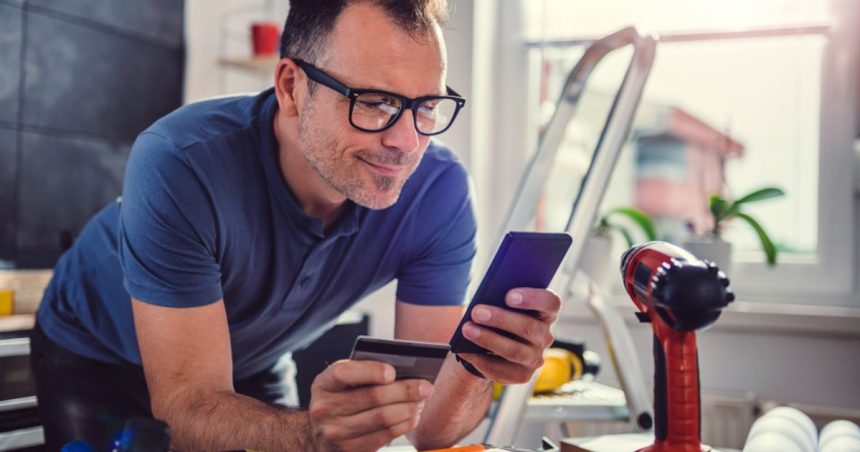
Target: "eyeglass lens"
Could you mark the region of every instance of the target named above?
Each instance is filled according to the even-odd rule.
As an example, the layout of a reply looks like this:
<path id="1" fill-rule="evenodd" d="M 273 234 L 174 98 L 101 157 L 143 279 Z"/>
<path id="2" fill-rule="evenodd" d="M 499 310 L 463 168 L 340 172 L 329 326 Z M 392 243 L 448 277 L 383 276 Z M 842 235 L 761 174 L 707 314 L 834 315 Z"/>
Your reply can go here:
<path id="1" fill-rule="evenodd" d="M 356 97 L 352 113 L 351 120 L 355 126 L 370 131 L 381 130 L 389 126 L 403 107 L 402 101 L 395 97 L 381 93 L 361 93 Z M 426 99 L 417 106 L 414 119 L 416 128 L 421 134 L 432 134 L 437 133 L 447 128 L 457 108 L 456 100 L 445 98 Z"/>

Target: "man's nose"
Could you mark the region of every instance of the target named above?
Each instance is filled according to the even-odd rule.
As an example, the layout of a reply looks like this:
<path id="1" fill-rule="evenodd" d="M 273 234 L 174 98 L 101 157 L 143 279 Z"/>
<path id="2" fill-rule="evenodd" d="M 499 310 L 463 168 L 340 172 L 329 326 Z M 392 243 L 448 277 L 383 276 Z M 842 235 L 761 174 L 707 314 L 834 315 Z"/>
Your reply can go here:
<path id="1" fill-rule="evenodd" d="M 412 152 L 418 148 L 420 137 L 415 127 L 414 117 L 411 109 L 405 109 L 401 115 L 391 127 L 383 132 L 382 144 L 387 147 L 395 148 L 404 152 Z"/>

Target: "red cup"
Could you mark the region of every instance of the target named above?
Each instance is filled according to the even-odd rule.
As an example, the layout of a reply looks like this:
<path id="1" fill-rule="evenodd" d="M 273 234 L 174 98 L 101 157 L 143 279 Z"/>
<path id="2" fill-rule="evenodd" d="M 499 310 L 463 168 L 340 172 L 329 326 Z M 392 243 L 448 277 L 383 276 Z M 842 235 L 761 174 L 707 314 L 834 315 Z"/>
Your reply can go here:
<path id="1" fill-rule="evenodd" d="M 278 50 L 280 38 L 280 29 L 278 24 L 272 23 L 261 22 L 251 24 L 252 47 L 254 56 L 270 56 L 276 54 Z"/>

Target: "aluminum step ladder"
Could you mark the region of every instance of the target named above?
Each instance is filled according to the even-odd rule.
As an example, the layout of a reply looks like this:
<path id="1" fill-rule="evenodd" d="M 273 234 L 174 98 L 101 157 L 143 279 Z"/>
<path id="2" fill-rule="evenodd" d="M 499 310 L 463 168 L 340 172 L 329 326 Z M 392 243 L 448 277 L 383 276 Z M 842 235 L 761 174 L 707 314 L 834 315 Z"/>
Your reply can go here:
<path id="1" fill-rule="evenodd" d="M 656 39 L 651 36 L 642 36 L 634 27 L 627 27 L 593 42 L 569 74 L 564 85 L 554 113 L 546 127 L 538 148 L 521 179 L 519 187 L 502 232 L 529 229 L 536 215 L 538 203 L 569 124 L 576 113 L 588 80 L 597 65 L 615 51 L 632 46 L 633 52 L 622 82 L 613 100 L 580 188 L 573 201 L 565 230 L 573 236 L 573 243 L 560 272 L 553 281 L 551 288 L 564 297 L 571 292 L 585 245 L 590 236 L 604 194 L 621 150 L 628 138 L 637 108 L 655 57 Z M 630 419 L 634 420 L 644 415 L 653 415 L 649 392 L 645 386 L 626 326 L 613 308 L 604 306 L 599 298 L 592 300 L 592 308 L 616 354 L 616 369 L 625 393 Z M 507 386 L 497 404 L 490 414 L 485 443 L 500 445 L 514 445 L 520 424 L 526 416 L 534 382 L 537 376 L 536 372 L 531 381 L 525 384 Z"/>

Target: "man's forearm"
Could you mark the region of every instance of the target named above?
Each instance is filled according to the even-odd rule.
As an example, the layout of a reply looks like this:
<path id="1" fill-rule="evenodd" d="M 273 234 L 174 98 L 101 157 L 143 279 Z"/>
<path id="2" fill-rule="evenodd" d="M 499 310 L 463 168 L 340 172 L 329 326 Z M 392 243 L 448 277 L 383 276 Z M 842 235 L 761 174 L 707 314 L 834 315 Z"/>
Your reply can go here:
<path id="1" fill-rule="evenodd" d="M 475 428 L 485 415 L 491 399 L 492 382 L 472 376 L 455 360 L 454 355 L 450 354 L 435 382 L 433 395 L 426 403 L 419 425 L 408 436 L 410 440 L 419 450 L 446 447 L 455 443 Z"/>
<path id="2" fill-rule="evenodd" d="M 155 415 L 165 420 L 171 426 L 171 447 L 180 450 L 228 450 L 245 449 L 270 450 L 314 450 L 308 413 L 304 411 L 294 411 L 273 407 L 249 397 L 226 391 L 194 391 L 175 396 L 160 409 L 156 409 Z"/>

